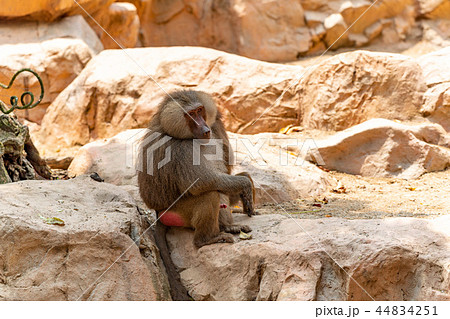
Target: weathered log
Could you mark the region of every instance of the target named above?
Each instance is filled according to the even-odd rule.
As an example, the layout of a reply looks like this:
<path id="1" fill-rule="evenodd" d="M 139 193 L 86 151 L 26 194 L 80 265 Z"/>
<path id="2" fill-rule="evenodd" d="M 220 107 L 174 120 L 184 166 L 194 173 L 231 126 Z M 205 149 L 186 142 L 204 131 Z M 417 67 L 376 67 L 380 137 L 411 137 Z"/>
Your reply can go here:
<path id="1" fill-rule="evenodd" d="M 17 119 L 15 115 L 11 115 L 0 114 L 0 184 L 22 180 L 36 179 L 36 174 L 46 179 L 51 179 L 51 170 L 40 156 L 38 151 L 32 142 L 30 136 L 29 131 L 27 126 L 21 124 Z"/>

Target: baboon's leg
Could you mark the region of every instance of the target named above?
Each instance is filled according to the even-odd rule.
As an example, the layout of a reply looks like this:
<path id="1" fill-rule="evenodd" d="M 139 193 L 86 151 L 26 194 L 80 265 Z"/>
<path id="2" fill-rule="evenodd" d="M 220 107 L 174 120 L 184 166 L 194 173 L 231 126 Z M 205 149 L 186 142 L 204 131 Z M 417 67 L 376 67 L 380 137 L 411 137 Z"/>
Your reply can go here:
<path id="1" fill-rule="evenodd" d="M 221 208 L 219 214 L 219 225 L 220 231 L 224 231 L 222 232 L 237 234 L 241 232 L 241 231 L 246 232 L 250 232 L 251 228 L 250 227 L 246 225 L 242 225 L 234 224 L 231 212 L 229 208 Z"/>
<path id="2" fill-rule="evenodd" d="M 193 213 L 191 223 L 195 230 L 194 235 L 194 244 L 199 247 L 210 244 L 224 242 L 233 243 L 234 239 L 232 235 L 226 233 L 220 232 L 219 225 L 220 194 L 217 192 L 209 192 L 202 195 L 197 196 L 193 208 Z"/>
<path id="3" fill-rule="evenodd" d="M 246 232 L 250 232 L 251 228 L 246 225 L 240 225 L 234 224 L 233 217 L 231 211 L 230 202 L 229 197 L 224 194 L 220 194 L 220 201 L 221 207 L 219 213 L 219 225 L 220 231 L 236 234 L 240 233 L 241 231 Z M 223 204 L 227 207 L 222 207 Z"/>

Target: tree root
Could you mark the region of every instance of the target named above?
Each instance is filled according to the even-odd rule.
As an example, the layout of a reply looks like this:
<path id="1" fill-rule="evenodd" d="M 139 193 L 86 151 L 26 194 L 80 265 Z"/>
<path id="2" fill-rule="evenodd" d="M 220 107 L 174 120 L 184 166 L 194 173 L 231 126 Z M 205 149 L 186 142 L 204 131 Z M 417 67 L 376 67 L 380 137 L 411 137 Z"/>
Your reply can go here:
<path id="1" fill-rule="evenodd" d="M 45 179 L 51 179 L 51 170 L 40 156 L 38 151 L 31 140 L 28 127 L 21 124 L 14 115 L 11 116 L 2 114 L 0 117 L 0 184 L 11 182 L 16 182 L 22 180 L 36 179 L 36 174 Z"/>

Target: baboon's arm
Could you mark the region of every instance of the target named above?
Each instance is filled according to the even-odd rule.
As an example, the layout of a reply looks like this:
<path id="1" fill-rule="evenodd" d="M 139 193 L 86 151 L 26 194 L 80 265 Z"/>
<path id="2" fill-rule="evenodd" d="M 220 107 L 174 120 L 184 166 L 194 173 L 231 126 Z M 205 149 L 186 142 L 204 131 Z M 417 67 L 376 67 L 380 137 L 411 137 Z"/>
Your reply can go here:
<path id="1" fill-rule="evenodd" d="M 206 192 L 213 191 L 217 191 L 228 195 L 245 193 L 248 191 L 252 192 L 252 184 L 249 178 L 244 176 L 237 176 L 225 174 L 214 174 L 213 176 L 204 174 L 203 176 L 200 176 L 198 181 L 194 184 L 190 190 L 190 193 L 194 195 L 199 195 Z"/>

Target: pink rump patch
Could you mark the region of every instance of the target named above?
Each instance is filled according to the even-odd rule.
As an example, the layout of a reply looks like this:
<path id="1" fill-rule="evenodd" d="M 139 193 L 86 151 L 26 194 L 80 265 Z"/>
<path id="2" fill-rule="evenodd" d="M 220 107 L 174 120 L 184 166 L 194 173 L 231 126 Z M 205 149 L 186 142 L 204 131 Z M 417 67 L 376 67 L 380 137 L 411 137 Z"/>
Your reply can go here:
<path id="1" fill-rule="evenodd" d="M 160 213 L 158 213 L 159 219 L 164 225 L 169 226 L 177 226 L 181 227 L 185 226 L 184 220 L 182 218 L 177 212 L 171 211 L 164 211 Z"/>

